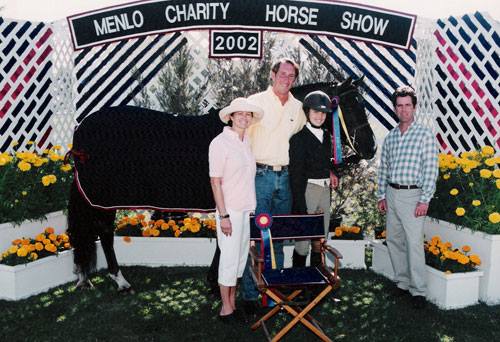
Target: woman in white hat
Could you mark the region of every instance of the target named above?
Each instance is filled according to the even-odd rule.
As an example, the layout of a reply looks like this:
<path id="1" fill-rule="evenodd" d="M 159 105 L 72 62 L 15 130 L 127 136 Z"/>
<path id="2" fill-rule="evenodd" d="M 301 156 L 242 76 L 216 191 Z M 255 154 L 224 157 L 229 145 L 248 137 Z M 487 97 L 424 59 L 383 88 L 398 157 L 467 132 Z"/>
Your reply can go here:
<path id="1" fill-rule="evenodd" d="M 219 112 L 220 119 L 229 126 L 224 127 L 223 132 L 214 138 L 209 147 L 209 171 L 213 194 L 217 209 L 217 240 L 221 251 L 218 274 L 218 280 L 222 302 L 222 306 L 219 316 L 224 321 L 232 320 L 234 316 L 237 278 L 242 276 L 248 256 L 250 234 L 249 229 L 249 214 L 256 208 L 255 182 L 256 164 L 255 159 L 251 152 L 249 138 L 246 131 L 249 126 L 262 118 L 263 110 L 259 107 L 254 105 L 244 98 L 237 98 Z"/>

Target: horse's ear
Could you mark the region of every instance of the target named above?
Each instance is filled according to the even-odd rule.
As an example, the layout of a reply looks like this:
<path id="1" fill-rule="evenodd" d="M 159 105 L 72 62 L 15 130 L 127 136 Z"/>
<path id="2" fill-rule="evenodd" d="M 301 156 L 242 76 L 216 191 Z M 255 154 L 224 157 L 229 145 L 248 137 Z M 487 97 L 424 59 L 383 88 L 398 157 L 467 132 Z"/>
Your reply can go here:
<path id="1" fill-rule="evenodd" d="M 364 73 L 362 76 L 352 82 L 353 85 L 357 87 L 361 84 L 362 84 L 365 77 Z"/>

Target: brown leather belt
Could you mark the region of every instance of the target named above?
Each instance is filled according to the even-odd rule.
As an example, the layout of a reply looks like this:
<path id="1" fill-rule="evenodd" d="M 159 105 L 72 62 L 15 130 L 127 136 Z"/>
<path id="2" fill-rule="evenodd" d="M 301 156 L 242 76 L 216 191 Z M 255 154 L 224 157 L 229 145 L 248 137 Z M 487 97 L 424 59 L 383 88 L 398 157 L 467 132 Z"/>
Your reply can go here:
<path id="1" fill-rule="evenodd" d="M 260 169 L 271 170 L 269 171 L 279 172 L 288 170 L 288 166 L 286 165 L 283 166 L 279 165 L 274 165 L 276 166 L 266 164 L 256 163 L 256 167 Z"/>
<path id="2" fill-rule="evenodd" d="M 390 186 L 396 189 L 400 190 L 404 189 L 405 190 L 416 189 L 420 188 L 416 185 L 401 185 L 393 183 L 389 183 Z"/>

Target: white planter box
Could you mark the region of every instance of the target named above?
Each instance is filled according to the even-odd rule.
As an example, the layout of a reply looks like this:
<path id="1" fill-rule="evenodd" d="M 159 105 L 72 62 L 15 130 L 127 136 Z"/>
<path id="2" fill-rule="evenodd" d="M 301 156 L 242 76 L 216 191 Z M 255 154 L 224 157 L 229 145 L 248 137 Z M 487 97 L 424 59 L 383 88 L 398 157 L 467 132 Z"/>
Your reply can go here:
<path id="1" fill-rule="evenodd" d="M 216 238 L 171 238 L 149 237 L 132 237 L 130 242 L 125 242 L 121 236 L 115 236 L 114 241 L 114 247 L 119 265 L 134 265 L 158 267 L 161 266 L 209 266 L 213 258 L 216 246 Z"/>
<path id="2" fill-rule="evenodd" d="M 492 235 L 480 232 L 475 232 L 467 228 L 457 228 L 454 224 L 429 218 L 426 218 L 424 230 L 427 240 L 435 235 L 439 235 L 442 240 L 451 242 L 455 247 L 459 248 L 464 245 L 469 245 L 472 249 L 472 253 L 480 255 L 482 263 L 479 268 L 484 274 L 480 281 L 479 294 L 479 299 L 489 305 L 493 305 L 500 304 L 500 234 Z"/>
<path id="3" fill-rule="evenodd" d="M 11 266 L 0 264 L 0 299 L 13 300 L 17 300 L 29 297 L 46 291 L 54 287 L 76 280 L 76 276 L 73 272 L 73 251 L 70 250 L 61 252 L 57 255 L 43 258 L 26 264 Z M 104 255 L 98 241 L 97 246 L 97 269 L 101 269 L 106 266 Z"/>
<path id="4" fill-rule="evenodd" d="M 365 248 L 370 243 L 366 240 L 344 240 L 328 239 L 327 244 L 337 249 L 341 253 L 343 257 L 340 261 L 340 268 L 359 269 L 366 269 L 365 256 Z M 330 254 L 325 254 L 328 256 L 326 262 L 328 266 L 333 266 L 333 258 Z"/>
<path id="5" fill-rule="evenodd" d="M 446 274 L 426 265 L 427 271 L 427 299 L 431 302 L 435 304 L 440 308 L 445 310 L 463 308 L 467 306 L 478 304 L 480 278 L 484 275 L 482 271 L 448 274 Z"/>
<path id="6" fill-rule="evenodd" d="M 391 280 L 394 280 L 394 271 L 391 259 L 390 258 L 387 246 L 383 244 L 383 240 L 375 240 L 370 243 L 373 249 L 371 270 L 386 277 Z"/>
<path id="7" fill-rule="evenodd" d="M 29 238 L 34 237 L 43 231 L 43 229 L 49 226 L 55 229 L 56 234 L 61 234 L 65 232 L 67 228 L 67 219 L 65 214 L 61 211 L 46 214 L 47 219 L 40 221 L 23 221 L 20 226 L 16 226 L 11 223 L 6 223 L 0 224 L 0 252 L 2 252 L 8 248 L 13 240 L 24 237 Z"/>

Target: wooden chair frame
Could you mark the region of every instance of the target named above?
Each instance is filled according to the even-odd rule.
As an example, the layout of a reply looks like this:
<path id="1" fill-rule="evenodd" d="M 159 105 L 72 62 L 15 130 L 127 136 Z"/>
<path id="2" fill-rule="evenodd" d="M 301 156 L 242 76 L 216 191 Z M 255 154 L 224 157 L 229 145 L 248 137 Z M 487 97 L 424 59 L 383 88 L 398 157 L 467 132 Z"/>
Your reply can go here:
<path id="1" fill-rule="evenodd" d="M 325 239 L 316 237 L 310 240 L 321 240 L 321 265 L 317 267 L 326 280 L 326 284 L 313 285 L 300 283 L 293 283 L 282 285 L 278 287 L 267 286 L 263 278 L 263 273 L 264 259 L 257 250 L 255 246 L 251 246 L 249 254 L 251 258 L 251 274 L 258 289 L 261 294 L 266 295 L 272 299 L 276 304 L 263 316 L 251 326 L 252 331 L 262 327 L 266 336 L 269 341 L 279 341 L 299 322 L 309 329 L 323 341 L 331 341 L 321 328 L 319 324 L 309 313 L 324 297 L 334 290 L 340 287 L 340 278 L 338 274 L 339 266 L 339 261 L 342 257 L 339 251 L 332 247 L 327 245 Z M 266 321 L 282 310 L 286 311 L 294 318 L 273 337 L 270 336 L 269 331 L 266 326 Z M 323 289 L 304 307 L 299 303 L 293 300 L 308 287 L 317 288 L 323 286 Z M 334 264 L 333 269 L 327 266 L 325 262 L 325 253 L 331 254 L 334 259 Z M 285 295 L 281 289 L 289 289 L 293 291 L 288 295 Z"/>

